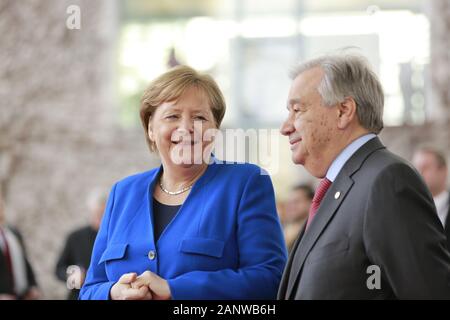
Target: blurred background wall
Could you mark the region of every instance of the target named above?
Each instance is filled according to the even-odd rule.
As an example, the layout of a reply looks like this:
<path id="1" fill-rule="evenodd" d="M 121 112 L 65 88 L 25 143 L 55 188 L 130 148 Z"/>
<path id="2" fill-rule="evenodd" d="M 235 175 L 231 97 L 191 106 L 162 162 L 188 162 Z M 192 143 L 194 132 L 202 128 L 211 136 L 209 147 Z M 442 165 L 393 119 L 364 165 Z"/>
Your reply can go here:
<path id="1" fill-rule="evenodd" d="M 278 129 L 286 114 L 285 103 L 290 83 L 287 72 L 296 63 L 317 55 L 350 47 L 367 56 L 380 77 L 386 92 L 385 121 L 386 127 L 381 136 L 387 147 L 408 159 L 414 148 L 423 143 L 433 144 L 450 153 L 450 2 L 446 0 L 343 0 L 339 1 L 287 0 L 126 0 L 122 1 L 110 0 L 1 0 L 0 7 L 0 191 L 5 198 L 7 220 L 22 231 L 31 260 L 46 299 L 59 299 L 65 296 L 65 285 L 54 278 L 54 267 L 66 235 L 70 230 L 87 222 L 87 198 L 91 188 L 100 187 L 109 189 L 114 182 L 127 175 L 152 168 L 159 163 L 157 157 L 148 153 L 138 116 L 140 94 L 148 82 L 171 66 L 183 63 L 214 75 L 225 94 L 228 107 L 223 128 Z M 316 182 L 307 173 L 291 164 L 287 140 L 274 131 L 270 134 L 280 145 L 272 154 L 278 165 L 271 172 L 278 198 L 282 199 L 290 187 L 300 181 Z M 77 4 L 81 14 L 81 29 L 72 30 L 65 26 L 68 18 L 67 7 Z"/>

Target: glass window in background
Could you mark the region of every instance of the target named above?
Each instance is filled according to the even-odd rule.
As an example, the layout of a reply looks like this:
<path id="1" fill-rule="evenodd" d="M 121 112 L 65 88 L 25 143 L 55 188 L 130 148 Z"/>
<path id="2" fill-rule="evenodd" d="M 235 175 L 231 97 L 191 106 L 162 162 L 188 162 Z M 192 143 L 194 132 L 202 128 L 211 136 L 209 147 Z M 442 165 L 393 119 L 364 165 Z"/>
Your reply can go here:
<path id="1" fill-rule="evenodd" d="M 120 121 L 125 126 L 135 126 L 139 124 L 137 113 L 141 93 L 149 81 L 172 66 L 181 63 L 212 74 L 223 90 L 229 106 L 224 121 L 224 127 L 257 128 L 277 128 L 284 118 L 285 102 L 290 83 L 288 76 L 289 68 L 299 61 L 347 47 L 353 47 L 355 51 L 366 55 L 379 75 L 386 93 L 385 120 L 387 126 L 407 124 L 420 124 L 426 121 L 426 107 L 428 99 L 426 81 L 429 59 L 429 20 L 423 12 L 421 0 L 374 1 L 358 0 L 337 1 L 333 4 L 323 0 L 197 0 L 163 1 L 130 0 L 122 2 L 122 21 L 119 51 L 119 70 L 118 85 L 121 106 Z"/>

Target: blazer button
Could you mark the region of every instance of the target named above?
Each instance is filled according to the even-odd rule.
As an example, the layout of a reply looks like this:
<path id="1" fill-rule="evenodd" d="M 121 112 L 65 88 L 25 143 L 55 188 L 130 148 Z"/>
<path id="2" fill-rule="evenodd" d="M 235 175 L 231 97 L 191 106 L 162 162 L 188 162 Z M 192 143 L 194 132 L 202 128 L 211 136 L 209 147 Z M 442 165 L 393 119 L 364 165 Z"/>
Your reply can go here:
<path id="1" fill-rule="evenodd" d="M 156 257 L 156 252 L 153 250 L 151 250 L 150 252 L 149 250 L 148 257 L 150 260 L 154 260 Z"/>

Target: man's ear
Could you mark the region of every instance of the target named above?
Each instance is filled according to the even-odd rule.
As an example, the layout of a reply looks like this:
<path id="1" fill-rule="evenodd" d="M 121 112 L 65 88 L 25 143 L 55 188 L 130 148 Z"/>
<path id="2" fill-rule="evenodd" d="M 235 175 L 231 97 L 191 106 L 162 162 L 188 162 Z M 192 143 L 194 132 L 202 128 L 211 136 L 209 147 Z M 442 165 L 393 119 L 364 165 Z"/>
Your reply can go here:
<path id="1" fill-rule="evenodd" d="M 345 129 L 357 116 L 357 106 L 355 100 L 351 97 L 345 97 L 343 102 L 339 103 L 337 107 L 338 107 L 338 128 L 341 129 Z"/>

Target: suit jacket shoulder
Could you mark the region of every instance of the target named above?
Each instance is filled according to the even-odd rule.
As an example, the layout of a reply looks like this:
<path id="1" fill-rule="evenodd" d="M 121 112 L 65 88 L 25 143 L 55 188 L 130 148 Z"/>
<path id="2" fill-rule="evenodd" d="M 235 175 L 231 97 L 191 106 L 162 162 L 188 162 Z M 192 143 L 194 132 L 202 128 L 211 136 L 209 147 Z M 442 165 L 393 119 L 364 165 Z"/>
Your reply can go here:
<path id="1" fill-rule="evenodd" d="M 378 138 L 374 138 L 365 144 L 348 160 L 324 197 L 314 219 L 300 241 L 296 251 L 289 264 L 291 266 L 290 275 L 283 278 L 281 297 L 294 297 L 298 299 L 387 299 L 391 298 L 410 299 L 450 298 L 450 289 L 447 284 L 450 274 L 450 256 L 445 247 L 445 239 L 442 227 L 437 216 L 431 195 L 419 175 L 409 163 L 385 149 Z M 377 266 L 380 270 L 380 290 L 372 290 L 366 285 L 369 275 L 367 271 L 370 266 Z"/>

